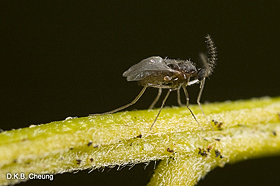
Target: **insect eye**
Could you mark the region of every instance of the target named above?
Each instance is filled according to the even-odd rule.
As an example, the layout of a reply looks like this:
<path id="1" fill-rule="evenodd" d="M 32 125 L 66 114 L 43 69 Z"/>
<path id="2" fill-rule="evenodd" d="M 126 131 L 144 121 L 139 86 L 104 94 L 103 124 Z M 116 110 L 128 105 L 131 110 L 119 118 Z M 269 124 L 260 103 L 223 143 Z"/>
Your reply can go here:
<path id="1" fill-rule="evenodd" d="M 168 64 L 167 66 L 174 70 L 178 70 L 180 68 L 176 65 L 172 64 Z"/>
<path id="2" fill-rule="evenodd" d="M 171 68 L 174 68 L 174 66 L 175 65 L 171 64 L 166 65 Z"/>

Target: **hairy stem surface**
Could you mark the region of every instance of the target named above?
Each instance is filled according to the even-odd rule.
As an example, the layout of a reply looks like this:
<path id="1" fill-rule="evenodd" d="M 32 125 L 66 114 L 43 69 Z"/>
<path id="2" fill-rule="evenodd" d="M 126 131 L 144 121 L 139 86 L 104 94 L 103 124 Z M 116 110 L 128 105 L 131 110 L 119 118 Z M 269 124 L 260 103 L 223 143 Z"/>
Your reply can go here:
<path id="1" fill-rule="evenodd" d="M 27 177 L 29 173 L 46 174 L 54 174 L 79 170 L 92 169 L 108 166 L 119 166 L 144 162 L 149 162 L 153 160 L 162 160 L 151 180 L 150 185 L 194 185 L 202 177 L 213 168 L 245 159 L 275 155 L 280 155 L 280 97 L 276 98 L 264 98 L 241 101 L 205 104 L 201 106 L 209 120 L 207 123 L 198 106 L 190 106 L 205 131 L 201 131 L 192 117 L 186 107 L 164 108 L 151 132 L 150 127 L 156 115 L 158 110 L 146 110 L 122 112 L 114 114 L 76 118 L 67 118 L 63 121 L 58 121 L 40 125 L 33 125 L 28 128 L 6 131 L 0 134 L 0 185 L 13 184 L 22 180 L 6 180 L 6 173 L 24 173 Z M 209 121 L 213 123 L 215 130 L 210 129 Z"/>

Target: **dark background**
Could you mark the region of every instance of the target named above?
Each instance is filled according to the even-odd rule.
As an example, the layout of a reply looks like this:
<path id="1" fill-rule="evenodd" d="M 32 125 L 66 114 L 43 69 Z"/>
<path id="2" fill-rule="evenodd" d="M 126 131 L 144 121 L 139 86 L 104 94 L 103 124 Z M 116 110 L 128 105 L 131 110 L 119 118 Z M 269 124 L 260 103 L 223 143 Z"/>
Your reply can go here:
<path id="1" fill-rule="evenodd" d="M 122 73 L 132 65 L 148 57 L 158 55 L 164 57 L 198 60 L 198 53 L 205 50 L 204 36 L 208 33 L 213 37 L 218 49 L 218 64 L 212 76 L 208 79 L 203 93 L 202 102 L 208 102 L 244 99 L 265 96 L 279 96 L 279 69 L 280 65 L 279 56 L 280 42 L 279 1 L 198 1 L 192 2 L 186 1 L 169 3 L 161 1 L 26 1 L 0 1 L 0 10 L 0 128 L 7 130 L 25 127 L 34 124 L 46 123 L 57 120 L 62 120 L 69 116 L 76 116 L 81 117 L 93 113 L 108 111 L 128 103 L 138 94 L 141 89 L 136 83 L 128 82 L 122 77 Z M 248 161 L 216 170 L 210 173 L 199 185 L 276 185 L 280 183 L 279 158 L 264 159 Z M 145 185 L 152 174 L 153 164 L 144 171 L 144 164 L 140 164 L 128 171 L 127 167 L 120 171 L 105 169 L 104 174 L 97 171 L 88 174 L 86 170 L 75 174 L 57 175 L 51 184 L 47 181 L 29 181 L 21 185 L 34 185 L 38 184 L 55 185 Z M 144 109 L 148 107 L 156 95 L 157 90 L 149 89 L 134 107 L 129 109 Z M 198 90 L 198 86 L 189 87 L 191 103 L 195 103 Z M 174 92 L 167 101 L 167 105 L 176 105 L 176 97 Z"/>

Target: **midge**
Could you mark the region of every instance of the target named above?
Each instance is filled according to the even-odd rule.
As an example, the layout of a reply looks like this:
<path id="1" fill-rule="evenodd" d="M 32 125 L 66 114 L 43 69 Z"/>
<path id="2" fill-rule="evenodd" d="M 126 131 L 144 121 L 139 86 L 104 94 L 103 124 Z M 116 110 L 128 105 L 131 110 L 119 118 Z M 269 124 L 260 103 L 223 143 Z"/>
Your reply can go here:
<path id="1" fill-rule="evenodd" d="M 203 114 L 206 119 L 206 117 L 200 104 L 200 100 L 205 82 L 206 77 L 210 76 L 212 74 L 217 58 L 217 51 L 214 43 L 209 34 L 204 38 L 206 38 L 207 55 L 200 53 L 201 68 L 197 68 L 193 62 L 189 60 L 165 59 L 158 56 L 149 57 L 134 65 L 124 72 L 123 76 L 127 78 L 127 81 L 138 81 L 139 86 L 140 85 L 144 87 L 134 100 L 128 104 L 121 107 L 108 112 L 102 113 L 103 114 L 111 114 L 117 112 L 126 108 L 136 103 L 140 98 L 148 87 L 158 88 L 158 93 L 155 99 L 150 106 L 149 109 L 152 109 L 157 102 L 162 92 L 162 89 L 169 89 L 165 97 L 162 102 L 161 106 L 150 128 L 150 131 L 157 120 L 166 101 L 171 91 L 177 90 L 177 100 L 179 105 L 182 106 L 180 98 L 180 89 L 182 88 L 186 97 L 186 105 L 188 109 L 199 126 L 203 130 L 202 126 L 199 123 L 191 109 L 189 107 L 189 96 L 186 87 L 200 82 L 200 90 L 197 98 L 197 102 L 200 107 Z M 210 124 L 212 128 L 214 127 Z"/>

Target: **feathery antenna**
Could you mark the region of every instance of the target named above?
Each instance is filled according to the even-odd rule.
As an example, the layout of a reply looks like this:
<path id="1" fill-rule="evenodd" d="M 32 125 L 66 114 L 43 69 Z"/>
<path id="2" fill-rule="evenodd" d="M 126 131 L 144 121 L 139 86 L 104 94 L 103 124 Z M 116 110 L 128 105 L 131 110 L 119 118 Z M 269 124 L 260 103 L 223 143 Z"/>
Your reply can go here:
<path id="1" fill-rule="evenodd" d="M 205 37 L 206 39 L 206 44 L 208 56 L 207 55 L 208 59 L 207 61 L 208 63 L 208 69 L 205 70 L 208 71 L 208 76 L 211 75 L 216 64 L 217 58 L 218 60 L 217 55 L 217 49 L 215 45 L 213 40 L 209 34 Z"/>

